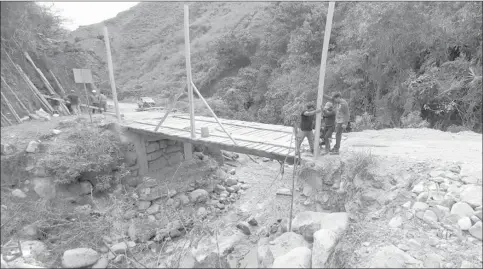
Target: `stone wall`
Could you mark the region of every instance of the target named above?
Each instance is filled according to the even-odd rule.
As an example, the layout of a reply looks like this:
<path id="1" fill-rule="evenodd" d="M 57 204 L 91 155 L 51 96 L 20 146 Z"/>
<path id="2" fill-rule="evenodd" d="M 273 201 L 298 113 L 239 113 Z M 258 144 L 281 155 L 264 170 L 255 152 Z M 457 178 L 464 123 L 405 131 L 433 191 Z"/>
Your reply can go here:
<path id="1" fill-rule="evenodd" d="M 185 158 L 183 153 L 184 149 L 183 143 L 177 141 L 165 139 L 154 140 L 153 142 L 153 138 L 150 139 L 146 139 L 145 143 L 148 165 L 148 172 L 155 172 L 168 166 L 173 166 L 178 164 L 184 160 Z"/>
<path id="2" fill-rule="evenodd" d="M 185 160 L 184 150 L 184 144 L 181 142 L 164 138 L 139 134 L 131 132 L 128 135 L 129 140 L 128 149 L 125 154 L 125 162 L 127 167 L 131 172 L 132 176 L 144 175 L 150 172 L 156 172 L 167 167 L 173 167 Z"/>

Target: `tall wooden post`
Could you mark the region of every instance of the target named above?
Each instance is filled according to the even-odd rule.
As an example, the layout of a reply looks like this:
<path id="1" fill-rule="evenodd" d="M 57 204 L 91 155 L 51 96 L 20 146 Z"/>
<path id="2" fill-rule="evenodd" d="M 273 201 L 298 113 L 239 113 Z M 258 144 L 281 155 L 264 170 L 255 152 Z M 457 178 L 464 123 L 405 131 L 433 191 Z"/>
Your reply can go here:
<path id="1" fill-rule="evenodd" d="M 324 87 L 326 67 L 327 57 L 331 31 L 332 26 L 332 22 L 335 4 L 335 2 L 329 2 L 328 12 L 327 16 L 325 33 L 324 34 L 323 48 L 322 52 L 321 65 L 320 69 L 318 90 L 317 105 L 317 109 L 321 108 L 323 103 Z M 314 160 L 316 160 L 319 154 L 319 145 L 320 129 L 322 116 L 321 112 L 316 115 L 316 122 L 314 142 Z"/>
<path id="2" fill-rule="evenodd" d="M 108 30 L 106 26 L 104 26 L 104 39 L 106 47 L 107 55 L 108 67 L 109 71 L 109 75 L 112 93 L 115 106 L 116 114 L 119 123 L 121 121 L 121 117 L 117 98 L 117 94 L 115 82 L 114 77 L 113 66 L 111 53 L 110 44 L 108 33 Z"/>
<path id="3" fill-rule="evenodd" d="M 90 105 L 88 91 L 87 93 L 86 83 L 83 83 L 85 93 L 86 97 L 86 101 L 88 113 L 90 118 L 91 124 L 93 121 L 92 122 L 91 110 Z"/>
<path id="4" fill-rule="evenodd" d="M 184 5 L 184 24 L 185 46 L 186 67 L 187 75 L 187 82 L 189 102 L 190 119 L 191 131 L 191 137 L 192 139 L 196 138 L 195 128 L 194 107 L 193 89 L 191 84 L 192 78 L 191 68 L 190 55 L 190 50 L 189 27 L 189 9 L 188 5 Z"/>

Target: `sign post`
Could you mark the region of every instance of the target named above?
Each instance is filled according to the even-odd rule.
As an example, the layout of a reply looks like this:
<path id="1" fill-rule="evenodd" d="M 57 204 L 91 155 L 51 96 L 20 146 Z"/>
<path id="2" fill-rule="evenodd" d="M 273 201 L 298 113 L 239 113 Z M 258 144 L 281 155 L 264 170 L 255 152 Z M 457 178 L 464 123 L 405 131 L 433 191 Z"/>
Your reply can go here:
<path id="1" fill-rule="evenodd" d="M 325 76 L 327 57 L 329 44 L 332 25 L 333 14 L 334 12 L 335 2 L 329 2 L 328 13 L 326 23 L 326 27 L 324 35 L 323 46 L 321 61 L 318 90 L 317 105 L 317 109 L 321 108 L 323 104 L 324 88 Z M 316 160 L 319 154 L 319 148 L 320 130 L 322 115 L 322 113 L 318 113 L 316 116 L 316 122 L 314 142 L 314 160 Z"/>
<path id="2" fill-rule="evenodd" d="M 92 75 L 90 69 L 73 69 L 75 83 L 81 83 L 83 84 L 86 97 L 87 108 L 90 118 L 91 123 L 92 123 L 92 119 L 89 101 L 89 97 L 87 92 L 86 83 L 93 83 Z"/>

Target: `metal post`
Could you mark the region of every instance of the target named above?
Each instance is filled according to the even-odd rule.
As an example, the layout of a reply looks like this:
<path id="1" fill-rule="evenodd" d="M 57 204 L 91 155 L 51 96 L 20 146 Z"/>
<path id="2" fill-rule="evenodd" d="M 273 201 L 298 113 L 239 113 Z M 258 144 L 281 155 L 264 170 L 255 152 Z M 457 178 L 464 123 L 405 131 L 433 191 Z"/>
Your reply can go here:
<path id="1" fill-rule="evenodd" d="M 327 57 L 331 31 L 332 26 L 332 22 L 335 4 L 335 2 L 329 2 L 328 13 L 326 23 L 326 28 L 325 30 L 323 46 L 319 79 L 318 91 L 317 104 L 317 109 L 322 108 L 323 103 L 324 87 L 326 67 Z M 314 160 L 316 160 L 319 154 L 319 142 L 321 121 L 322 117 L 322 113 L 318 113 L 316 116 L 316 122 L 314 142 Z"/>
<path id="2" fill-rule="evenodd" d="M 194 107 L 193 89 L 191 84 L 192 80 L 191 68 L 190 55 L 190 50 L 189 27 L 189 9 L 188 5 L 184 5 L 184 24 L 185 46 L 186 67 L 187 77 L 187 84 L 188 88 L 189 106 L 190 115 L 191 137 L 192 139 L 196 138 L 195 128 Z"/>
<path id="3" fill-rule="evenodd" d="M 104 26 L 104 38 L 107 54 L 107 58 L 109 71 L 109 75 L 112 93 L 115 106 L 116 114 L 116 116 L 118 120 L 118 122 L 121 122 L 121 118 L 118 101 L 117 98 L 117 94 L 115 82 L 114 77 L 113 66 L 111 53 L 110 44 L 108 33 L 108 30 L 106 26 Z"/>

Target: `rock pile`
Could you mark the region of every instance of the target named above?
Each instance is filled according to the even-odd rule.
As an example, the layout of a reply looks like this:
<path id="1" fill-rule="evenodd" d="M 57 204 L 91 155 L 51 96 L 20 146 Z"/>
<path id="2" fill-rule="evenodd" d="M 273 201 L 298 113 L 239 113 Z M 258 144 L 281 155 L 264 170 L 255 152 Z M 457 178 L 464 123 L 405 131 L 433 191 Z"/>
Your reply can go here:
<path id="1" fill-rule="evenodd" d="M 328 257 L 334 249 L 343 232 L 347 228 L 348 222 L 348 216 L 346 212 L 328 213 L 306 211 L 298 214 L 292 222 L 292 228 L 293 232 L 286 232 L 285 223 L 281 220 L 278 225 L 271 225 L 266 237 L 262 237 L 258 243 L 258 266 L 261 268 L 285 268 L 289 267 L 296 268 L 325 268 Z M 281 231 L 285 231 L 274 239 L 268 234 L 277 234 Z M 317 255 L 312 255 L 312 253 L 317 253 Z"/>
<path id="2" fill-rule="evenodd" d="M 443 169 L 439 169 L 431 171 L 428 176 L 428 180 L 417 183 L 412 189 L 416 201 L 409 201 L 402 206 L 407 209 L 406 218 L 410 219 L 415 216 L 434 226 L 443 225 L 456 227 L 463 232 L 468 234 L 482 241 L 482 188 L 480 179 L 460 173 L 462 168 L 458 165 L 454 165 Z M 401 219 L 401 216 L 397 216 L 392 219 L 390 224 L 396 222 L 396 218 Z"/>

